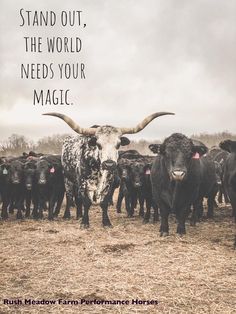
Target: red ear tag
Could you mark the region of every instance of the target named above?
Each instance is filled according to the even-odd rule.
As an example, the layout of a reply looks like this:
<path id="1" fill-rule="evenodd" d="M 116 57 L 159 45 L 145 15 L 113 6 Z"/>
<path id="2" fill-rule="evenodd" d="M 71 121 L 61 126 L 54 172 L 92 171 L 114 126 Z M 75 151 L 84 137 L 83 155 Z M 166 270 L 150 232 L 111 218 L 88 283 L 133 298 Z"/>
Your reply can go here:
<path id="1" fill-rule="evenodd" d="M 145 174 L 149 175 L 151 173 L 150 169 L 146 169 Z"/>
<path id="2" fill-rule="evenodd" d="M 196 152 L 194 156 L 193 155 L 192 159 L 200 159 L 200 156 L 198 152 Z"/>
<path id="3" fill-rule="evenodd" d="M 50 173 L 54 173 L 55 172 L 55 168 L 53 166 L 50 170 Z"/>

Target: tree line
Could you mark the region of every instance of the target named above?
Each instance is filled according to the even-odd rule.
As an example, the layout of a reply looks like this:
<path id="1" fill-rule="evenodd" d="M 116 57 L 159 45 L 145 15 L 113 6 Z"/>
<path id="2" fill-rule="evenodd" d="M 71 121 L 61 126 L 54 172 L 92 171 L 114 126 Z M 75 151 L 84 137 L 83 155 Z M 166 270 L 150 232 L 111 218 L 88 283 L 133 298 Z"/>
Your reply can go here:
<path id="1" fill-rule="evenodd" d="M 0 145 L 0 156 L 15 156 L 20 155 L 24 152 L 34 151 L 46 154 L 60 154 L 64 139 L 70 134 L 56 134 L 49 136 L 43 137 L 36 141 L 31 140 L 22 135 L 16 134 L 12 134 L 8 139 L 1 142 Z M 218 146 L 219 142 L 220 142 L 226 139 L 236 140 L 236 134 L 233 134 L 227 131 L 216 133 L 210 134 L 206 133 L 194 134 L 190 137 L 202 141 L 207 147 Z M 129 145 L 121 149 L 134 149 L 138 150 L 142 154 L 152 154 L 148 148 L 151 143 L 160 143 L 162 140 L 146 140 L 142 139 L 135 141 L 131 141 Z"/>

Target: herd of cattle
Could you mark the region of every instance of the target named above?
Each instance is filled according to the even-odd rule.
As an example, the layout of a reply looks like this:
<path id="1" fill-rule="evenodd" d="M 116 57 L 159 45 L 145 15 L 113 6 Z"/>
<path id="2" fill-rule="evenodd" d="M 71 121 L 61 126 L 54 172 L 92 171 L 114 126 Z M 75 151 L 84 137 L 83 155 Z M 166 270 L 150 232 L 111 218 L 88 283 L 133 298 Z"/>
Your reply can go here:
<path id="1" fill-rule="evenodd" d="M 123 198 L 128 217 L 133 217 L 135 208 L 139 208 L 139 214 L 145 222 L 149 222 L 152 208 L 154 223 L 161 215 L 160 236 L 166 236 L 169 232 L 168 217 L 170 213 L 175 213 L 177 221 L 177 234 L 186 234 L 185 222 L 189 215 L 191 225 L 195 225 L 201 218 L 203 214 L 203 199 L 207 198 L 207 217 L 212 218 L 217 196 L 218 202 L 222 203 L 223 196 L 226 203 L 231 202 L 234 218 L 236 223 L 236 141 L 226 140 L 220 143 L 218 147 L 208 149 L 202 142 L 191 139 L 181 133 L 176 133 L 166 138 L 162 144 L 152 144 L 148 146 L 155 155 L 151 156 L 145 156 L 134 150 L 119 150 L 120 146 L 129 145 L 129 140 L 122 134 L 131 134 L 139 132 L 154 119 L 160 116 L 172 114 L 165 112 L 160 112 L 149 116 L 133 128 L 116 128 L 112 126 L 93 126 L 89 128 L 82 128 L 67 116 L 57 113 L 46 114 L 58 117 L 66 122 L 79 135 L 67 137 L 64 142 L 61 155 L 47 155 L 30 152 L 18 157 L 0 157 L 0 194 L 2 205 L 1 218 L 6 219 L 16 208 L 18 220 L 24 216 L 42 219 L 44 210 L 48 210 L 48 220 L 58 216 L 65 194 L 66 198 L 66 206 L 63 218 L 70 218 L 70 210 L 72 206 L 76 207 L 76 218 L 82 218 L 81 225 L 85 227 L 89 227 L 89 209 L 92 204 L 100 205 L 102 209 L 102 220 L 103 226 L 111 226 L 108 214 L 108 206 L 113 203 L 113 196 L 115 189 L 119 187 L 119 193 L 116 206 L 117 212 L 121 212 Z"/>

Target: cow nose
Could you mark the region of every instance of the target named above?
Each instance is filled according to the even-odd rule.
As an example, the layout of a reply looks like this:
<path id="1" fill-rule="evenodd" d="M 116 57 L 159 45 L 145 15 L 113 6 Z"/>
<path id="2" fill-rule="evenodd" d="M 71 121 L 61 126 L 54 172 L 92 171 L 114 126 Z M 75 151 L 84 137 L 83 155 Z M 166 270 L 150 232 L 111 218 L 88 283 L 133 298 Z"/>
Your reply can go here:
<path id="1" fill-rule="evenodd" d="M 27 190 L 31 190 L 32 186 L 31 184 L 26 184 L 26 186 Z"/>
<path id="2" fill-rule="evenodd" d="M 172 178 L 177 181 L 182 181 L 186 174 L 184 171 L 178 170 L 174 170 L 176 171 L 172 171 Z"/>
<path id="3" fill-rule="evenodd" d="M 15 179 L 11 182 L 14 184 L 19 184 L 20 183 L 19 179 Z"/>
<path id="4" fill-rule="evenodd" d="M 46 180 L 42 179 L 40 179 L 39 182 L 40 185 L 42 185 L 46 184 Z"/>
<path id="5" fill-rule="evenodd" d="M 141 187 L 141 183 L 139 182 L 135 182 L 134 186 L 137 188 Z"/>
<path id="6" fill-rule="evenodd" d="M 102 163 L 102 168 L 105 170 L 112 170 L 116 168 L 116 162 L 115 162 L 112 160 L 107 160 Z"/>

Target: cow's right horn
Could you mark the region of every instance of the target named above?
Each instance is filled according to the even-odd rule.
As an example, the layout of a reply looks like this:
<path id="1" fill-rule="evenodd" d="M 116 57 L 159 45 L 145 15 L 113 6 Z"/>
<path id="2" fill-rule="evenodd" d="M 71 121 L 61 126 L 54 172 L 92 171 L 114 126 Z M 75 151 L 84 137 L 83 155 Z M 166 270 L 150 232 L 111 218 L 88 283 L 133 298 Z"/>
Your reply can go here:
<path id="1" fill-rule="evenodd" d="M 67 116 L 63 114 L 52 112 L 54 113 L 46 113 L 42 115 L 45 115 L 54 116 L 59 118 L 63 120 L 76 132 L 80 134 L 89 135 L 94 135 L 96 131 L 96 129 L 94 128 L 83 128 L 81 127 L 70 118 Z"/>
<path id="2" fill-rule="evenodd" d="M 122 134 L 132 134 L 137 133 L 144 129 L 152 120 L 158 117 L 165 115 L 174 115 L 174 113 L 168 112 L 159 112 L 152 114 L 147 117 L 142 121 L 135 127 L 128 128 L 126 127 L 120 128 Z"/>

